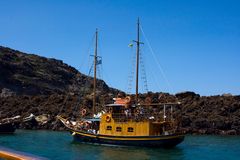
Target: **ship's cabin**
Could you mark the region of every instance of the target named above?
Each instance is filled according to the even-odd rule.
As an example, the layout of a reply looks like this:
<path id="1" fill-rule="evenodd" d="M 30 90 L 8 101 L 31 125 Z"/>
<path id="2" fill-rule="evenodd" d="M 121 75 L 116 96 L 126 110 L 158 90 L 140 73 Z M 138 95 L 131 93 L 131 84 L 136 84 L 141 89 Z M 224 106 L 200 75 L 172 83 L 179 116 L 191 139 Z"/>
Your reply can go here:
<path id="1" fill-rule="evenodd" d="M 105 105 L 106 111 L 101 117 L 99 134 L 107 135 L 126 136 L 148 136 L 165 135 L 174 133 L 177 129 L 175 123 L 173 113 L 173 104 L 156 104 L 142 105 L 122 104 L 118 104 L 113 104 Z"/>

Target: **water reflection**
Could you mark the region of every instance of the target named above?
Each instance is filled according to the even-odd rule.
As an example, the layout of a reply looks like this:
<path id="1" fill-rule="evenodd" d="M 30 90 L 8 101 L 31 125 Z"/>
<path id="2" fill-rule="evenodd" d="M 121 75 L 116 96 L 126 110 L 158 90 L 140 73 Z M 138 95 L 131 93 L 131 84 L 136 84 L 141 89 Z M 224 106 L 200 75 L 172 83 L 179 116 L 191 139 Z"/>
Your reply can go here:
<path id="1" fill-rule="evenodd" d="M 141 149 L 128 148 L 118 147 L 113 147 L 107 146 L 109 147 L 104 147 L 102 148 L 100 153 L 99 156 L 100 159 L 109 159 L 114 160 L 119 159 L 117 160 L 132 159 L 142 159 L 147 160 L 151 158 L 149 154 L 145 150 Z"/>
<path id="2" fill-rule="evenodd" d="M 101 159 L 108 160 L 124 160 L 128 159 L 135 160 L 153 160 L 158 159 L 169 160 L 180 159 L 184 159 L 184 153 L 181 147 L 177 147 L 169 149 L 153 148 L 130 147 L 119 146 L 115 146 L 95 145 L 87 144 L 75 143 L 71 143 L 74 147 L 75 153 L 78 152 L 75 150 L 77 150 L 83 154 L 84 154 L 85 159 L 96 159 L 103 160 Z"/>

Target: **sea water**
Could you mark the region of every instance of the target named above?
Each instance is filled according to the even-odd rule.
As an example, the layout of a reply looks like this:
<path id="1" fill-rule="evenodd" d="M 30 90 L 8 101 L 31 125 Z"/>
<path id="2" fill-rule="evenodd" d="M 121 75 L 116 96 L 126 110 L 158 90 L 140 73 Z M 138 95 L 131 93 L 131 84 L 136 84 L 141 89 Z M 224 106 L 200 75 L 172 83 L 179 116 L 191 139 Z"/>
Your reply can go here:
<path id="1" fill-rule="evenodd" d="M 165 160 L 192 160 L 190 159 L 199 160 L 210 160 L 214 159 L 221 160 L 240 160 L 240 136 L 221 136 L 197 135 L 199 136 L 187 135 L 185 138 L 184 142 L 180 144 L 174 148 L 170 149 L 151 148 L 131 147 L 111 146 L 107 146 L 87 144 L 74 143 L 70 134 L 66 132 L 46 131 L 38 130 L 33 131 L 27 130 L 17 130 L 15 134 L 11 135 L 0 135 L 0 146 L 23 152 L 25 152 L 50 159 L 57 160 L 66 160 L 70 159 L 75 160 L 125 160 L 156 160 L 160 159 Z"/>

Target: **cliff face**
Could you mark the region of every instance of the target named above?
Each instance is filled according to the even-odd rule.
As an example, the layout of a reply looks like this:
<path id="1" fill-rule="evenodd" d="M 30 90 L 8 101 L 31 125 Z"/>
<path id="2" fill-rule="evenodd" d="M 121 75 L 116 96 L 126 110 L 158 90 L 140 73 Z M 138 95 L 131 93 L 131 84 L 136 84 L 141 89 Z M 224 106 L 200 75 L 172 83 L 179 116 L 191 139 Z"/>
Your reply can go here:
<path id="1" fill-rule="evenodd" d="M 63 126 L 54 117 L 60 113 L 66 117 L 81 118 L 81 109 L 84 108 L 87 110 L 87 114 L 91 114 L 92 106 L 92 78 L 82 74 L 72 67 L 65 64 L 61 61 L 37 56 L 38 55 L 27 54 L 4 47 L 0 47 L 0 118 L 12 117 L 18 115 L 26 117 L 32 113 L 35 115 L 48 115 L 48 122 L 41 125 L 35 123 L 26 125 L 22 123 L 21 128 L 63 129 Z M 182 104 L 175 109 L 175 115 L 181 122 L 182 127 L 186 133 L 199 134 L 236 134 L 240 135 L 240 96 L 225 95 L 217 96 L 201 96 L 192 92 L 186 92 L 173 95 L 165 93 L 157 93 L 139 94 L 139 101 L 149 103 L 149 101 L 154 103 L 165 102 L 175 102 L 180 101 Z M 118 92 L 118 90 L 110 88 L 102 81 L 98 80 L 97 103 L 102 104 L 111 103 L 113 98 Z"/>
<path id="2" fill-rule="evenodd" d="M 209 96 L 200 96 L 192 92 L 185 92 L 187 93 L 176 94 L 176 96 L 181 103 L 182 109 L 181 107 L 182 117 L 182 126 L 187 133 L 210 134 L 240 134 L 240 96 L 225 95 Z"/>
<path id="3" fill-rule="evenodd" d="M 9 48 L 1 47 L 0 45 L 0 94 L 2 91 L 2 97 L 6 94 L 29 95 L 46 95 L 53 94 L 74 93 L 80 93 L 83 91 L 89 92 L 92 87 L 92 78 L 84 75 L 79 72 L 74 68 L 62 62 L 62 61 L 51 58 L 40 57 L 36 55 L 23 53 Z M 101 91 L 114 91 L 110 88 L 104 82 L 99 80 L 97 83 L 100 88 L 97 88 Z"/>

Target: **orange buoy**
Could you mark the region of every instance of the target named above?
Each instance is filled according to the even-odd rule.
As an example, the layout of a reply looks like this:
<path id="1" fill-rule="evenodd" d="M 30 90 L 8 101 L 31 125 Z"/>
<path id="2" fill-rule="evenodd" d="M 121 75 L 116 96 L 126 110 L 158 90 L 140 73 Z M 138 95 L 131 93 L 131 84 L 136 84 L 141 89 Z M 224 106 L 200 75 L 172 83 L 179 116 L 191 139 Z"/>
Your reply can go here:
<path id="1" fill-rule="evenodd" d="M 106 122 L 110 122 L 111 120 L 111 118 L 108 114 L 106 117 Z"/>
<path id="2" fill-rule="evenodd" d="M 86 111 L 87 113 L 86 109 L 82 109 L 81 114 L 82 116 L 86 115 Z"/>

